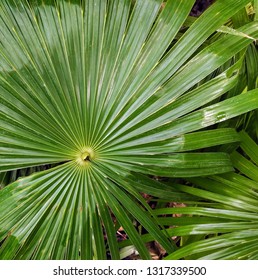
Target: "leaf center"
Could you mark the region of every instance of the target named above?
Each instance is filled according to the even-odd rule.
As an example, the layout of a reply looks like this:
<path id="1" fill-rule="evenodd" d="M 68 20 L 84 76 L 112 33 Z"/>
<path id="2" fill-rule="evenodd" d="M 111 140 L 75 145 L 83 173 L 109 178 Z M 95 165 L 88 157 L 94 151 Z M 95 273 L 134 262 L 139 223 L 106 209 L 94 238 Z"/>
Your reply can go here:
<path id="1" fill-rule="evenodd" d="M 78 154 L 76 159 L 77 163 L 81 166 L 87 166 L 93 161 L 95 157 L 95 153 L 93 149 L 89 147 L 85 147 L 87 148 L 82 149 L 82 151 Z"/>

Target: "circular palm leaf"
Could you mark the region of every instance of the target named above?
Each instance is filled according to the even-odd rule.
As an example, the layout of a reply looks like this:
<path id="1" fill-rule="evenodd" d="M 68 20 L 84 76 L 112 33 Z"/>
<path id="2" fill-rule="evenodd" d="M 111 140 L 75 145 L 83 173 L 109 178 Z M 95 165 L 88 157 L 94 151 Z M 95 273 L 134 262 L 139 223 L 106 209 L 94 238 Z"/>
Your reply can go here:
<path id="1" fill-rule="evenodd" d="M 176 177 L 207 175 L 227 172 L 233 170 L 227 153 L 205 153 L 189 152 L 200 148 L 238 141 L 238 136 L 233 129 L 222 129 L 215 131 L 193 132 L 254 109 L 258 107 L 258 96 L 255 90 L 207 107 L 203 106 L 219 97 L 236 85 L 242 59 L 235 60 L 231 67 L 207 82 L 201 83 L 204 78 L 250 44 L 253 39 L 230 35 L 225 36 L 202 50 L 198 51 L 203 42 L 232 15 L 249 1 L 218 1 L 208 10 L 177 40 L 177 35 L 186 20 L 194 1 L 175 0 L 167 1 L 164 9 L 161 0 L 142 0 L 26 1 L 2 0 L 0 6 L 0 172 L 48 164 L 56 164 L 53 168 L 20 179 L 2 189 L 0 193 L 0 238 L 1 242 L 0 259 L 105 259 L 109 255 L 113 258 L 119 258 L 119 246 L 116 236 L 117 227 L 121 225 L 143 259 L 150 257 L 143 240 L 134 223 L 136 221 L 171 254 L 175 247 L 163 231 L 148 205 L 141 196 L 134 180 L 134 172 L 139 173 L 148 181 L 147 174 Z M 240 28 L 241 32 L 253 37 L 258 36 L 257 23 L 250 23 Z M 141 192 L 157 193 L 156 189 L 146 183 Z M 170 190 L 161 190 L 159 195 L 163 195 Z"/>

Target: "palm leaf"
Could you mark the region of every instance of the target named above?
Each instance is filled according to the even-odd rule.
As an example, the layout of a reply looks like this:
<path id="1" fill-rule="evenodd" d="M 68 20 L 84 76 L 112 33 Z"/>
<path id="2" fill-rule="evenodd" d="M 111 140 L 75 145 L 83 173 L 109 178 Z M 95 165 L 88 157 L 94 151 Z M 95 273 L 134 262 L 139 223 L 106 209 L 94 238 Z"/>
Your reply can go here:
<path id="1" fill-rule="evenodd" d="M 257 242 L 258 238 L 257 231 L 258 227 L 257 220 L 258 176 L 257 178 L 258 169 L 257 165 L 258 159 L 257 155 L 258 147 L 250 137 L 244 132 L 240 133 L 241 142 L 240 146 L 246 154 L 246 157 L 235 151 L 232 155 L 232 159 L 237 172 L 218 176 L 218 175 L 207 178 L 189 179 L 197 186 L 193 188 L 187 187 L 183 187 L 186 192 L 198 196 L 207 201 L 203 207 L 200 202 L 198 206 L 193 206 L 182 208 L 157 209 L 155 213 L 159 215 L 170 214 L 182 214 L 182 218 L 165 218 L 161 219 L 162 225 L 172 224 L 180 226 L 176 229 L 172 230 L 173 234 L 183 235 L 194 234 L 203 234 L 209 238 L 191 243 L 186 242 L 182 248 L 168 256 L 168 259 L 188 258 L 209 259 L 258 259 Z M 188 218 L 190 214 L 191 218 Z"/>
<path id="2" fill-rule="evenodd" d="M 234 130 L 196 131 L 258 108 L 257 89 L 205 108 L 207 102 L 213 102 L 236 85 L 243 60 L 241 56 L 219 75 L 199 86 L 199 82 L 250 44 L 253 40 L 237 36 L 227 35 L 199 52 L 197 48 L 230 17 L 246 5 L 249 1 L 218 1 L 197 20 L 178 41 L 174 39 L 187 18 L 194 1 L 167 1 L 165 8 L 160 12 L 161 0 L 122 0 L 105 1 L 101 0 L 69 1 L 23 1 L 3 0 L 0 5 L 0 144 L 0 171 L 5 172 L 23 168 L 49 164 L 57 166 L 17 180 L 2 189 L 0 193 L 0 221 L 1 259 L 105 259 L 108 253 L 114 258 L 119 258 L 119 247 L 116 240 L 116 224 L 121 225 L 142 257 L 146 259 L 150 257 L 144 241 L 133 222 L 137 222 L 171 254 L 175 247 L 151 209 L 139 194 L 139 186 L 128 183 L 127 178 L 137 173 L 175 177 L 180 176 L 209 175 L 232 171 L 231 161 L 226 153 L 187 153 L 197 149 L 240 141 Z M 237 30 L 251 37 L 258 37 L 257 23 L 251 22 Z M 146 178 L 143 190 L 155 189 Z M 212 135 L 220 132 L 224 133 L 209 141 Z M 204 138 L 198 144 L 197 137 Z"/>

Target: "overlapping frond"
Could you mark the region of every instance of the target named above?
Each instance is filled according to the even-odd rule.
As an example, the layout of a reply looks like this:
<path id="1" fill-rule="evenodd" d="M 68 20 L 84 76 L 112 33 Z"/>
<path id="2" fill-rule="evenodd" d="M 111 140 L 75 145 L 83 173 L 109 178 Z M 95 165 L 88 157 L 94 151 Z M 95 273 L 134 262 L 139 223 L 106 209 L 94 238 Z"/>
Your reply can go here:
<path id="1" fill-rule="evenodd" d="M 177 229 L 171 231 L 175 234 L 186 236 L 191 235 L 196 235 L 198 241 L 192 242 L 191 237 L 186 238 L 183 242 L 183 247 L 169 256 L 168 259 L 188 258 L 195 259 L 258 259 L 258 248 L 257 244 L 258 236 L 258 220 L 257 216 L 258 208 L 257 202 L 258 194 L 258 169 L 257 165 L 258 161 L 258 145 L 244 132 L 240 133 L 241 142 L 240 146 L 246 157 L 235 151 L 231 155 L 236 172 L 223 175 L 218 175 L 206 178 L 190 179 L 191 182 L 195 184 L 195 188 L 183 186 L 181 190 L 194 195 L 205 201 L 195 206 L 180 208 L 157 209 L 156 214 L 182 214 L 181 218 L 163 218 L 161 223 L 179 226 Z"/>

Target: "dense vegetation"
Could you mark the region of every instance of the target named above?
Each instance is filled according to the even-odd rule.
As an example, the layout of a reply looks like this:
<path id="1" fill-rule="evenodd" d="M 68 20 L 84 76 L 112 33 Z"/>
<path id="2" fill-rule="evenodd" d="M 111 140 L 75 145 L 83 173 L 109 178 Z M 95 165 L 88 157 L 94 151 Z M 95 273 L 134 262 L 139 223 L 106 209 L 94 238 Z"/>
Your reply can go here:
<path id="1" fill-rule="evenodd" d="M 257 87 L 258 59 L 256 40 L 258 36 L 258 1 L 236 0 L 217 0 L 198 17 L 192 17 L 195 0 L 30 0 L 3 0 L 0 4 L 0 233 L 0 259 L 116 259 L 132 257 L 131 252 L 138 258 L 195 259 L 258 259 L 258 144 L 258 91 Z"/>

